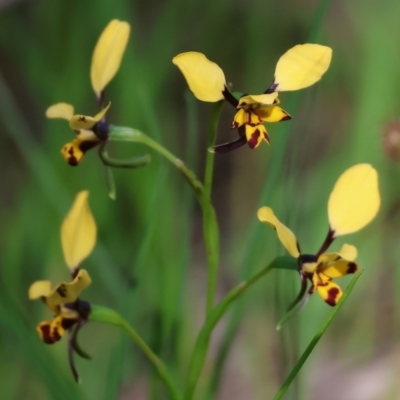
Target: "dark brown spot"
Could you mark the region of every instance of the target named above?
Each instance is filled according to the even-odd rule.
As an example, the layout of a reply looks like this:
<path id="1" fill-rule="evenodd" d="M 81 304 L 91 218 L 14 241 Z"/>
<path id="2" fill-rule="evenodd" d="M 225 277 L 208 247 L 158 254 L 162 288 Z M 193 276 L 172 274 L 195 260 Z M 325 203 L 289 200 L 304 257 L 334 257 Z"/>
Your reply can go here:
<path id="1" fill-rule="evenodd" d="M 286 114 L 280 121 L 284 121 L 291 120 L 292 119 L 290 115 Z"/>
<path id="2" fill-rule="evenodd" d="M 347 273 L 349 274 L 354 273 L 358 270 L 358 268 L 357 264 L 353 262 L 349 262 L 348 265 Z"/>
<path id="3" fill-rule="evenodd" d="M 69 165 L 73 166 L 77 166 L 78 164 L 78 159 L 77 161 L 76 157 L 72 156 L 70 158 L 69 156 L 67 161 Z"/>
<path id="4" fill-rule="evenodd" d="M 65 285 L 61 284 L 57 289 L 56 292 L 57 290 L 57 292 L 60 296 L 65 298 L 67 293 L 67 289 L 66 289 Z"/>
<path id="5" fill-rule="evenodd" d="M 86 117 L 84 116 L 79 116 L 78 120 L 81 121 L 86 122 Z"/>
<path id="6" fill-rule="evenodd" d="M 231 129 L 235 129 L 239 127 L 239 124 L 235 121 L 233 121 L 231 125 Z"/>
<path id="7" fill-rule="evenodd" d="M 51 325 L 45 324 L 39 326 L 40 332 L 41 337 L 44 343 L 48 344 L 52 344 L 55 342 L 52 337 L 51 335 L 51 331 L 50 326 Z"/>
<path id="8" fill-rule="evenodd" d="M 266 143 L 270 143 L 270 139 L 268 133 L 267 132 L 263 132 L 265 140 L 268 142 Z"/>
<path id="9" fill-rule="evenodd" d="M 328 305 L 335 306 L 337 303 L 337 298 L 340 292 L 338 288 L 334 287 L 328 290 L 328 298 L 325 300 Z"/>
<path id="10" fill-rule="evenodd" d="M 253 133 L 248 141 L 248 144 L 251 149 L 254 149 L 257 145 L 258 141 L 258 137 L 259 139 L 261 133 L 259 129 L 256 129 Z"/>

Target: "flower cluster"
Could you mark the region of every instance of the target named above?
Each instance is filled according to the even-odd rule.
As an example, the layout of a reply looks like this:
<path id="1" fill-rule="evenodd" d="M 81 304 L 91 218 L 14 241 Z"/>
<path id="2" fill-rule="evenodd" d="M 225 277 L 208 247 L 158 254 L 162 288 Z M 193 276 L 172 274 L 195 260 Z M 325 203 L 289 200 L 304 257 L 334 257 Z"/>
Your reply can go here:
<path id="1" fill-rule="evenodd" d="M 243 95 L 238 98 L 230 92 L 222 69 L 215 63 L 207 59 L 204 54 L 196 52 L 188 52 L 180 54 L 173 58 L 173 62 L 181 71 L 195 97 L 202 101 L 209 102 L 216 102 L 224 99 L 237 109 L 231 127 L 233 129 L 238 129 L 239 139 L 228 143 L 216 146 L 211 150 L 215 152 L 226 152 L 239 147 L 247 143 L 251 149 L 257 148 L 263 140 L 269 143 L 270 139 L 266 129 L 264 123 L 280 122 L 291 119 L 290 115 L 279 106 L 278 92 L 298 90 L 310 86 L 319 81 L 330 65 L 332 53 L 331 48 L 316 44 L 304 44 L 295 46 L 287 51 L 278 61 L 272 82 L 263 94 L 253 95 Z"/>
<path id="2" fill-rule="evenodd" d="M 126 22 L 116 20 L 112 20 L 107 26 L 101 35 L 94 50 L 91 66 L 91 83 L 99 104 L 101 111 L 93 117 L 82 115 L 74 115 L 74 107 L 66 103 L 58 103 L 51 106 L 47 109 L 46 114 L 47 118 L 60 118 L 69 121 L 70 128 L 75 132 L 77 138 L 63 146 L 61 152 L 67 162 L 72 166 L 77 166 L 81 161 L 86 151 L 108 140 L 108 125 L 105 119 L 105 115 L 111 104 L 110 103 L 103 109 L 104 94 L 104 90 L 106 86 L 112 79 L 119 69 L 128 40 L 130 31 L 130 25 Z"/>
<path id="3" fill-rule="evenodd" d="M 310 294 L 316 290 L 326 303 L 335 306 L 342 296 L 342 289 L 331 280 L 358 271 L 358 265 L 354 262 L 357 256 L 357 250 L 353 245 L 344 244 L 339 252 L 325 253 L 335 238 L 360 230 L 376 216 L 380 206 L 380 198 L 378 186 L 378 176 L 376 171 L 370 164 L 358 164 L 348 169 L 339 177 L 329 198 L 328 207 L 329 228 L 327 236 L 320 249 L 316 254 L 306 254 L 302 253 L 296 237 L 291 230 L 278 220 L 271 208 L 263 207 L 258 210 L 258 219 L 274 228 L 279 239 L 290 255 L 298 260 L 299 271 L 302 284 L 299 301 L 306 292 L 307 279 L 311 280 Z"/>
<path id="4" fill-rule="evenodd" d="M 74 350 L 80 355 L 84 354 L 77 345 L 76 338 L 79 331 L 88 320 L 90 312 L 90 304 L 79 298 L 83 290 L 91 284 L 91 279 L 89 273 L 78 266 L 92 251 L 95 245 L 97 228 L 88 204 L 88 192 L 82 191 L 77 195 L 73 205 L 63 222 L 61 229 L 61 239 L 65 262 L 70 271 L 72 281 L 59 283 L 54 289 L 50 281 L 36 281 L 30 286 L 28 294 L 30 299 L 36 299 L 41 298 L 46 305 L 54 314 L 53 319 L 44 321 L 37 326 L 37 330 L 42 340 L 48 344 L 53 344 L 59 341 L 68 330 L 69 333 L 69 354 L 70 366 L 77 381 L 78 377 L 74 363 L 73 354 Z"/>

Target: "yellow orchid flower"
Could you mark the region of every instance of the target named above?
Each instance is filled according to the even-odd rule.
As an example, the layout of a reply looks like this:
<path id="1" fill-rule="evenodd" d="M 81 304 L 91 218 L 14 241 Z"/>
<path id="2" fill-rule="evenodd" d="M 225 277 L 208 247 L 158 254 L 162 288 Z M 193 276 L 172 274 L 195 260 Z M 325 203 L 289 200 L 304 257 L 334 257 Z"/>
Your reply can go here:
<path id="1" fill-rule="evenodd" d="M 72 281 L 59 283 L 53 290 L 51 281 L 35 281 L 28 290 L 28 298 L 33 299 L 41 298 L 48 307 L 54 314 L 53 319 L 40 322 L 37 328 L 40 338 L 47 344 L 53 344 L 60 340 L 67 331 L 69 332 L 69 358 L 71 369 L 76 380 L 79 380 L 73 357 L 73 351 L 84 356 L 83 352 L 79 348 L 76 342 L 76 336 L 82 327 L 88 320 L 90 312 L 90 304 L 78 298 L 82 291 L 92 283 L 88 271 L 79 268 L 79 264 L 90 254 L 94 247 L 96 239 L 96 225 L 88 204 L 88 191 L 81 191 L 77 196 L 61 227 L 61 238 L 65 261 L 71 273 Z"/>
<path id="2" fill-rule="evenodd" d="M 106 27 L 99 38 L 94 50 L 92 60 L 90 73 L 92 86 L 97 98 L 101 111 L 93 117 L 82 115 L 74 115 L 74 107 L 66 103 L 58 103 L 51 106 L 46 110 L 46 117 L 66 119 L 71 127 L 75 132 L 77 138 L 63 146 L 61 152 L 66 161 L 73 166 L 77 166 L 81 161 L 86 151 L 108 140 L 108 125 L 105 119 L 105 115 L 111 104 L 110 102 L 105 108 L 102 107 L 105 87 L 112 79 L 119 69 L 128 40 L 130 32 L 130 25 L 126 22 L 116 20 L 112 20 Z"/>
<path id="3" fill-rule="evenodd" d="M 332 53 L 331 48 L 316 44 L 304 44 L 295 46 L 287 51 L 279 60 L 277 64 L 273 81 L 269 88 L 261 95 L 243 95 L 239 100 L 229 91 L 223 71 L 218 65 L 207 59 L 203 53 L 191 52 L 182 53 L 173 58 L 173 62 L 181 71 L 195 97 L 202 101 L 209 102 L 215 102 L 225 99 L 237 109 L 231 127 L 238 130 L 240 138 L 235 141 L 216 146 L 211 150 L 219 153 L 226 152 L 239 147 L 247 143 L 251 149 L 257 148 L 263 140 L 269 143 L 269 136 L 264 125 L 265 122 L 279 122 L 291 119 L 290 115 L 279 106 L 278 92 L 297 90 L 307 87 L 319 81 L 330 65 Z"/>
<path id="4" fill-rule="evenodd" d="M 348 274 L 355 273 L 358 269 L 358 265 L 354 262 L 357 256 L 357 250 L 353 245 L 344 244 L 339 252 L 333 253 L 325 253 L 336 237 L 355 232 L 367 225 L 376 215 L 380 207 L 380 196 L 378 186 L 378 175 L 375 169 L 369 164 L 358 164 L 348 169 L 340 176 L 331 193 L 328 203 L 329 230 L 327 236 L 320 249 L 316 254 L 302 254 L 295 234 L 277 218 L 271 208 L 263 207 L 258 210 L 258 216 L 259 220 L 271 226 L 276 232 L 279 239 L 290 255 L 298 260 L 300 276 L 302 284 L 299 300 L 304 296 L 307 288 L 307 279 L 311 280 L 310 294 L 316 290 L 325 302 L 332 306 L 336 305 L 343 293 L 340 287 L 332 280 Z"/>

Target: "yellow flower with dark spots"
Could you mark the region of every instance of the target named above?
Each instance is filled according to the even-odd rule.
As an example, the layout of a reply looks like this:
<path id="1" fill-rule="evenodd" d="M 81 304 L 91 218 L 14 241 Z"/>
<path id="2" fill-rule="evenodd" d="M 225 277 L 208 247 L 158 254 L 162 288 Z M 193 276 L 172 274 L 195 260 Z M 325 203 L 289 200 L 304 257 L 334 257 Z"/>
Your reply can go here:
<path id="1" fill-rule="evenodd" d="M 46 118 L 57 118 L 66 119 L 69 123 L 70 127 L 75 131 L 76 137 L 73 141 L 64 145 L 61 151 L 62 155 L 70 165 L 75 166 L 79 164 L 87 151 L 103 142 L 107 141 L 109 132 L 108 123 L 106 122 L 105 115 L 111 104 L 110 102 L 107 107 L 103 108 L 104 96 L 104 90 L 106 86 L 112 79 L 119 69 L 128 40 L 130 31 L 130 25 L 126 22 L 116 20 L 112 20 L 103 31 L 95 47 L 92 59 L 91 68 L 91 83 L 101 110 L 97 115 L 93 117 L 84 115 L 74 115 L 74 107 L 66 103 L 58 103 L 49 107 L 46 111 Z"/>
<path id="2" fill-rule="evenodd" d="M 301 281 L 301 290 L 298 298 L 299 302 L 304 296 L 307 289 L 307 280 L 311 280 L 310 294 L 316 290 L 325 302 L 332 306 L 336 305 L 343 293 L 340 287 L 331 280 L 354 273 L 358 270 L 358 266 L 355 262 L 357 255 L 357 250 L 353 245 L 344 244 L 339 252 L 325 253 L 336 237 L 358 231 L 368 224 L 376 215 L 380 207 L 380 198 L 378 186 L 378 175 L 375 169 L 369 164 L 358 164 L 348 169 L 340 176 L 331 193 L 328 204 L 329 231 L 319 251 L 315 254 L 306 254 L 302 253 L 296 237 L 292 231 L 278 220 L 271 208 L 263 207 L 258 210 L 258 218 L 275 230 L 279 239 L 290 255 L 298 260 L 299 270 Z"/>
<path id="3" fill-rule="evenodd" d="M 29 288 L 28 295 L 30 299 L 41 299 L 54 314 L 53 319 L 44 321 L 38 324 L 37 330 L 41 339 L 47 344 L 57 343 L 68 331 L 69 335 L 69 358 L 71 369 L 76 380 L 79 379 L 75 366 L 73 356 L 74 351 L 82 356 L 87 357 L 77 344 L 76 337 L 82 327 L 88 320 L 90 313 L 90 304 L 86 301 L 80 299 L 81 292 L 92 283 L 88 271 L 79 268 L 81 263 L 93 250 L 96 240 L 97 228 L 88 204 L 88 191 L 82 191 L 77 195 L 73 205 L 64 220 L 61 229 L 61 240 L 65 261 L 70 271 L 72 281 L 59 283 L 53 290 L 51 282 L 46 280 L 34 282 Z"/>
<path id="4" fill-rule="evenodd" d="M 264 139 L 268 144 L 270 140 L 264 123 L 280 122 L 291 119 L 290 115 L 279 106 L 278 92 L 297 90 L 310 86 L 319 80 L 329 67 L 333 51 L 328 47 L 316 44 L 305 44 L 295 46 L 286 52 L 280 59 L 277 64 L 273 81 L 263 94 L 257 95 L 243 95 L 239 100 L 229 91 L 223 71 L 218 65 L 207 59 L 204 54 L 196 52 L 188 52 L 180 54 L 173 58 L 173 62 L 181 71 L 195 97 L 202 101 L 209 102 L 215 102 L 225 99 L 237 109 L 231 127 L 238 130 L 240 138 L 235 141 L 216 146 L 211 150 L 217 152 L 226 152 L 241 146 L 247 142 L 250 148 L 255 149 Z"/>

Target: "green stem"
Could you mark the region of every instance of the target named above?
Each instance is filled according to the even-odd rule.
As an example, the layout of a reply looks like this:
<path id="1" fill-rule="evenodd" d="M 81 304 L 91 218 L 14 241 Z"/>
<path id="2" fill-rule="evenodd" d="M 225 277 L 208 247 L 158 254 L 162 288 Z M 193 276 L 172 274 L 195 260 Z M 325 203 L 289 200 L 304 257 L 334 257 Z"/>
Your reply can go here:
<path id="1" fill-rule="evenodd" d="M 203 217 L 203 230 L 208 263 L 208 274 L 207 313 L 210 312 L 213 306 L 216 288 L 219 254 L 219 231 L 214 208 L 211 203 L 211 190 L 214 160 L 214 154 L 210 153 L 207 154 L 205 175 L 205 184 L 203 185 L 198 179 L 193 171 L 186 166 L 186 164 L 175 156 L 167 149 L 140 131 L 129 127 L 122 127 L 110 126 L 110 133 L 109 140 L 114 141 L 123 141 L 141 143 L 153 149 L 163 156 L 182 172 L 183 175 L 194 191 L 198 202 L 201 208 Z M 219 116 L 222 109 L 223 102 L 217 102 L 213 110 L 210 124 L 208 145 L 212 146 L 215 142 L 216 133 Z"/>
<path id="2" fill-rule="evenodd" d="M 206 206 L 203 216 L 203 230 L 206 249 L 208 262 L 208 278 L 207 293 L 206 310 L 208 316 L 214 305 L 214 301 L 216 289 L 219 255 L 219 231 L 214 208 L 211 204 L 211 195 L 215 153 L 207 152 L 205 169 L 204 186 L 204 202 Z M 207 148 L 215 147 L 219 118 L 225 101 L 216 102 L 212 110 L 208 135 Z"/>
<path id="3" fill-rule="evenodd" d="M 299 372 L 307 359 L 310 355 L 317 344 L 336 315 L 339 310 L 343 305 L 347 299 L 354 287 L 357 281 L 361 275 L 362 271 L 361 271 L 354 276 L 339 302 L 332 310 L 304 352 L 275 396 L 272 400 L 277 400 L 281 399 L 289 387 L 292 382 Z"/>
<path id="4" fill-rule="evenodd" d="M 196 197 L 200 203 L 203 196 L 204 186 L 197 178 L 193 171 L 189 169 L 183 161 L 176 157 L 164 147 L 140 131 L 129 127 L 117 127 L 110 125 L 110 132 L 109 141 L 122 141 L 140 143 L 146 145 L 156 151 L 163 156 L 182 172 L 185 178 L 194 190 Z"/>
<path id="5" fill-rule="evenodd" d="M 264 268 L 247 281 L 244 281 L 234 288 L 223 298 L 219 304 L 215 306 L 209 314 L 204 325 L 203 326 L 198 335 L 190 363 L 189 368 L 188 378 L 186 386 L 184 400 L 192 400 L 207 354 L 208 348 L 211 335 L 214 328 L 233 302 L 239 298 L 243 293 L 273 268 L 285 268 L 288 263 L 291 264 L 296 263 L 295 259 L 291 257 L 278 257 L 272 261 L 269 265 Z"/>
<path id="6" fill-rule="evenodd" d="M 105 323 L 119 327 L 127 333 L 148 359 L 153 365 L 157 372 L 160 378 L 164 383 L 169 394 L 169 398 L 172 400 L 183 400 L 181 393 L 170 376 L 167 368 L 161 360 L 151 349 L 136 331 L 114 310 L 100 306 L 92 305 L 90 316 L 90 320 Z"/>

